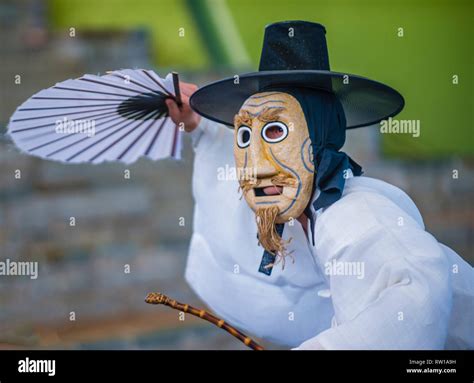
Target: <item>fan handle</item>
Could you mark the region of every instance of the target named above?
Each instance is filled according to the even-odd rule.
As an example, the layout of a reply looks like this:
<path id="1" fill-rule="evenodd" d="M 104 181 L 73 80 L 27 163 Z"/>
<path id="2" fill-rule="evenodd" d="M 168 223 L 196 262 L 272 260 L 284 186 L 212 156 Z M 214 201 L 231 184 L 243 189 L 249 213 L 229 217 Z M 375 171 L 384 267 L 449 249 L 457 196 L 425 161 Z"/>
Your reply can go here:
<path id="1" fill-rule="evenodd" d="M 175 92 L 175 100 L 178 106 L 179 107 L 183 106 L 182 102 L 179 84 L 179 77 L 178 72 L 172 72 L 173 84 Z"/>

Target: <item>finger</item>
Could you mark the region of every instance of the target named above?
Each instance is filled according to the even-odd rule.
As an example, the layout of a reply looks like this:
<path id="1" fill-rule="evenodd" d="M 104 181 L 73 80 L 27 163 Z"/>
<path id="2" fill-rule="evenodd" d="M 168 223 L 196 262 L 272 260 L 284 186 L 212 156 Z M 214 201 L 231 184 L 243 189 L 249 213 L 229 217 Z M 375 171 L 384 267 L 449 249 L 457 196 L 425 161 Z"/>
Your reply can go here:
<path id="1" fill-rule="evenodd" d="M 185 82 L 180 82 L 180 88 L 182 88 L 188 90 L 192 90 L 198 87 L 194 84 Z"/>
<path id="2" fill-rule="evenodd" d="M 191 88 L 185 87 L 180 87 L 182 97 L 183 95 L 190 96 L 193 92 L 189 89 Z"/>
<path id="3" fill-rule="evenodd" d="M 182 95 L 181 99 L 183 104 L 189 104 L 189 102 L 190 96 L 185 94 L 182 94 Z"/>
<path id="4" fill-rule="evenodd" d="M 175 101 L 173 99 L 169 98 L 170 99 L 166 99 L 165 102 L 168 108 L 168 112 L 170 116 L 173 120 L 174 121 L 179 119 L 181 113 L 179 108 Z"/>
<path id="5" fill-rule="evenodd" d="M 187 83 L 180 83 L 180 87 L 181 93 L 187 95 L 187 96 L 191 96 L 198 88 L 195 84 Z"/>
<path id="6" fill-rule="evenodd" d="M 187 96 L 182 94 L 181 97 L 181 104 L 179 107 L 179 109 L 181 113 L 182 114 L 189 110 L 189 98 L 191 98 Z"/>
<path id="7" fill-rule="evenodd" d="M 184 105 L 183 110 L 183 112 L 185 112 L 189 114 L 192 113 L 192 114 L 196 113 L 194 109 L 191 106 L 189 102 L 190 101 L 186 102 L 187 103 L 182 105 Z"/>

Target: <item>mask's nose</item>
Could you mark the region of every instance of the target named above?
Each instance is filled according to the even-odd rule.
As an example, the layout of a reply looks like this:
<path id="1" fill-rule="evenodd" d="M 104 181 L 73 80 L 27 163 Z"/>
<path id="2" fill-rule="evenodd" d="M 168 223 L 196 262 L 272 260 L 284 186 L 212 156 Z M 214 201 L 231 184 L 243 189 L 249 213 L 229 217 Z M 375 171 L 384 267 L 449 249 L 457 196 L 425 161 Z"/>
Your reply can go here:
<path id="1" fill-rule="evenodd" d="M 270 160 L 268 159 L 266 149 L 259 134 L 254 136 L 252 141 L 250 145 L 250 165 L 256 173 L 255 175 L 257 179 L 271 177 L 278 174 L 278 170 L 274 166 Z"/>

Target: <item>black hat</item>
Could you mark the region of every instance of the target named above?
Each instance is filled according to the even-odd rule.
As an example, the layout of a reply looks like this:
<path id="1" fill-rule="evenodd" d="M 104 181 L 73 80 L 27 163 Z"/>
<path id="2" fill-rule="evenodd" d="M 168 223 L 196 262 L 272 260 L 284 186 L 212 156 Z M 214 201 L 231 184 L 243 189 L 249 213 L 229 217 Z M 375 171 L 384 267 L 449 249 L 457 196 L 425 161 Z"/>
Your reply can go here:
<path id="1" fill-rule="evenodd" d="M 307 88 L 334 93 L 341 102 L 346 118 L 348 129 L 371 125 L 397 114 L 403 109 L 404 99 L 396 90 L 384 84 L 360 76 L 330 71 L 329 60 L 324 25 L 303 21 L 284 21 L 266 26 L 259 71 L 228 78 L 206 85 L 194 93 L 190 100 L 190 104 L 195 111 L 207 118 L 232 127 L 234 117 L 246 99 L 256 93 L 284 87 Z"/>

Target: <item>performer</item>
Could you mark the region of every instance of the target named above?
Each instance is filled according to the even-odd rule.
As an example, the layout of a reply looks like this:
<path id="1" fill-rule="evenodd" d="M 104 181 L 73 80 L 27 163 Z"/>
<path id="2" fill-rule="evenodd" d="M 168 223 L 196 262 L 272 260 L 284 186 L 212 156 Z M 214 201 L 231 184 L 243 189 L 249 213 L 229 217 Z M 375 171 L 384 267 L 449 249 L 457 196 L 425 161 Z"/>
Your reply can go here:
<path id="1" fill-rule="evenodd" d="M 340 149 L 344 145 L 346 129 L 372 125 L 397 114 L 403 107 L 403 98 L 397 91 L 385 85 L 362 77 L 330 71 L 324 26 L 313 23 L 297 21 L 272 24 L 266 27 L 259 71 L 215 82 L 198 90 L 193 84 L 181 84 L 182 106 L 170 98 L 166 102 L 174 123 L 183 123 L 192 137 L 195 152 L 193 186 L 195 202 L 194 227 L 186 272 L 186 280 L 209 307 L 230 323 L 259 337 L 297 349 L 417 349 L 474 348 L 474 271 L 462 258 L 425 231 L 422 217 L 413 202 L 402 190 L 382 181 L 362 176 L 362 168 Z M 235 163 L 237 178 L 222 177 L 222 171 Z"/>

